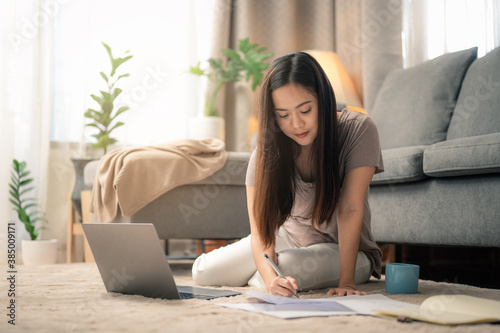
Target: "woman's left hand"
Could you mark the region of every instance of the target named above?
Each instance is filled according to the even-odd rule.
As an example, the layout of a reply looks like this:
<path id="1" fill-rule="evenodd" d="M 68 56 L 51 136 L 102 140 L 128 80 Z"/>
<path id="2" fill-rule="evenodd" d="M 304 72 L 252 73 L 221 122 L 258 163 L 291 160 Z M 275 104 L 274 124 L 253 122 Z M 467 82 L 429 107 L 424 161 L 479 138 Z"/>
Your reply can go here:
<path id="1" fill-rule="evenodd" d="M 327 295 L 332 296 L 336 295 L 339 296 L 362 295 L 367 295 L 367 293 L 365 292 L 359 291 L 354 288 L 350 287 L 345 287 L 339 286 L 338 288 L 330 289 L 327 293 Z"/>

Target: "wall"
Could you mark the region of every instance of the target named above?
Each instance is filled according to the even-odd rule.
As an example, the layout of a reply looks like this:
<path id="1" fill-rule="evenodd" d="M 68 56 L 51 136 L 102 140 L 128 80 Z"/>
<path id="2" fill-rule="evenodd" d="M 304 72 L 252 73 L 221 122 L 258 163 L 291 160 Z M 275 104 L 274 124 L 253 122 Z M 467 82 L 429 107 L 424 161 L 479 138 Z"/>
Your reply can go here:
<path id="1" fill-rule="evenodd" d="M 79 144 L 75 143 L 65 144 L 52 141 L 49 156 L 49 169 L 47 182 L 48 184 L 45 210 L 48 223 L 46 226 L 47 229 L 42 231 L 41 235 L 42 239 L 58 239 L 58 263 L 66 262 L 66 241 L 67 229 L 68 207 L 68 197 L 73 189 L 75 178 L 75 173 L 73 165 L 71 161 L 71 157 L 81 156 Z M 79 250 L 82 239 L 75 238 L 76 248 Z M 81 259 L 83 255 L 83 250 L 80 250 L 76 257 Z"/>

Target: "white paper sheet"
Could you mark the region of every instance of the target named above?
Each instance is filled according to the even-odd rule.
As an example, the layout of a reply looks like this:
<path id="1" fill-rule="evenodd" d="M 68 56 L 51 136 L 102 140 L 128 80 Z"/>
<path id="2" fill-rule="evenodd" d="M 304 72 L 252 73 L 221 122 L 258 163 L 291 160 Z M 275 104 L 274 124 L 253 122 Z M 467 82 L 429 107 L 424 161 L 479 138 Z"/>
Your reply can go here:
<path id="1" fill-rule="evenodd" d="M 286 319 L 305 317 L 342 315 L 371 315 L 374 309 L 390 309 L 406 307 L 419 306 L 410 303 L 395 301 L 385 296 L 380 294 L 359 296 L 357 295 L 342 297 L 328 297 L 311 299 L 303 298 L 300 299 L 267 294 L 253 291 L 246 292 L 246 294 L 264 301 L 268 303 L 219 303 L 217 304 L 225 307 L 255 312 Z"/>
<path id="2" fill-rule="evenodd" d="M 342 305 L 343 305 L 352 309 L 358 314 L 368 315 L 372 315 L 375 309 L 390 309 L 399 308 L 418 307 L 418 305 L 410 303 L 398 301 L 393 300 L 381 294 L 375 294 L 371 295 L 355 295 L 344 297 L 336 297 L 335 301 Z"/>
<path id="3" fill-rule="evenodd" d="M 248 311 L 255 312 L 280 318 L 287 319 L 307 317 L 332 316 L 335 315 L 353 315 L 357 313 L 350 311 L 326 311 L 310 309 L 304 309 L 303 304 L 300 309 L 292 308 L 298 306 L 295 304 L 282 304 L 280 305 L 264 303 L 225 303 L 223 304 L 219 303 L 219 305 L 229 308 L 231 308 Z"/>

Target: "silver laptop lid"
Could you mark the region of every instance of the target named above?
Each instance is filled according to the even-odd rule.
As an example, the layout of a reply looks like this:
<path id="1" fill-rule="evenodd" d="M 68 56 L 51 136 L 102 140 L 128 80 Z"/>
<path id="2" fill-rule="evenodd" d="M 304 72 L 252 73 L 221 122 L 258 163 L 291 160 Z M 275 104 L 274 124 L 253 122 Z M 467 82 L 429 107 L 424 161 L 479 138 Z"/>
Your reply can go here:
<path id="1" fill-rule="evenodd" d="M 179 299 L 180 297 L 171 271 L 163 249 L 153 224 L 133 223 L 110 223 L 106 224 L 96 223 L 84 223 L 83 228 L 107 291 L 128 294 L 136 294 L 156 298 Z"/>

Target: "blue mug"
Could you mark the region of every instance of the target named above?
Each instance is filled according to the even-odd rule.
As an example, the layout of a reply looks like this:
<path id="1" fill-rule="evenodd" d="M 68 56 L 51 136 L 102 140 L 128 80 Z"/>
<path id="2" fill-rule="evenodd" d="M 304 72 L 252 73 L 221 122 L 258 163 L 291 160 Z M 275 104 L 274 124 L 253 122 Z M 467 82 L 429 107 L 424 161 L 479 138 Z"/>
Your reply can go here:
<path id="1" fill-rule="evenodd" d="M 385 288 L 387 293 L 394 294 L 412 294 L 416 293 L 418 289 L 419 271 L 419 266 L 414 264 L 392 263 L 387 263 L 385 270 Z"/>

